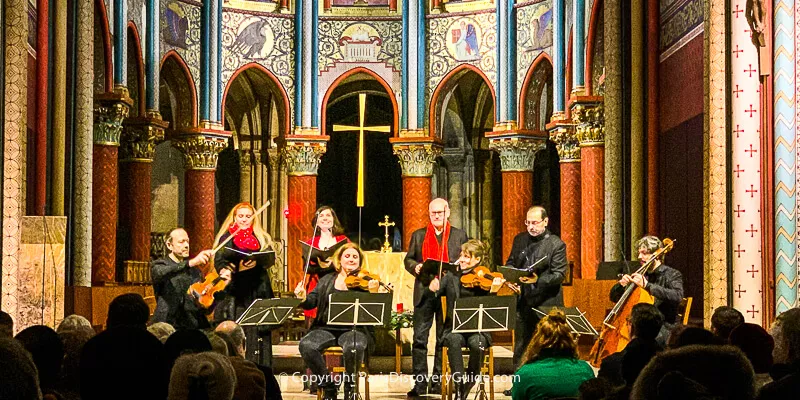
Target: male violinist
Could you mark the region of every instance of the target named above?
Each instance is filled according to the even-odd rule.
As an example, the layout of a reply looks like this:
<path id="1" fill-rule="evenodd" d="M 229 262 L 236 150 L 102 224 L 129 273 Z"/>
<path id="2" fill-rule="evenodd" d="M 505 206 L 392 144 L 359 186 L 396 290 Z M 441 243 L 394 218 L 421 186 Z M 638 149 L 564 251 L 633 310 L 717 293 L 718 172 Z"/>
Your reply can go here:
<path id="1" fill-rule="evenodd" d="M 199 268 L 209 262 L 213 256 L 211 250 L 203 250 L 193 258 L 189 259 L 189 236 L 183 228 L 176 228 L 170 231 L 166 240 L 166 246 L 170 252 L 167 256 L 152 262 L 151 271 L 154 290 L 157 300 L 157 306 L 152 318 L 153 322 L 167 322 L 177 329 L 202 329 L 210 327 L 206 316 L 206 311 L 196 305 L 192 298 L 187 295 L 188 290 L 191 285 L 204 279 Z"/>
<path id="2" fill-rule="evenodd" d="M 429 202 L 429 215 L 430 221 L 427 227 L 415 231 L 412 235 L 404 262 L 407 271 L 415 277 L 412 358 L 412 366 L 415 382 L 414 388 L 407 393 L 410 398 L 425 395 L 427 391 L 427 344 L 434 317 L 437 321 L 436 336 L 436 344 L 432 378 L 430 394 L 437 393 L 441 391 L 441 340 L 443 331 L 441 302 L 429 288 L 424 277 L 420 276 L 423 262 L 428 259 L 440 260 L 445 263 L 457 261 L 461 252 L 461 245 L 469 239 L 464 231 L 451 226 L 448 221 L 450 211 L 448 202 L 440 197 Z"/>
<path id="3" fill-rule="evenodd" d="M 664 264 L 660 256 L 653 261 L 653 266 L 644 275 L 636 273 L 630 275 L 626 274 L 622 276 L 618 283 L 613 286 L 610 292 L 610 297 L 613 302 L 617 302 L 622 296 L 628 284 L 633 283 L 646 291 L 655 298 L 655 305 L 664 317 L 664 322 L 656 339 L 661 346 L 665 346 L 670 330 L 674 325 L 678 311 L 678 307 L 683 297 L 683 280 L 682 275 L 679 271 Z M 652 258 L 654 253 L 663 247 L 661 240 L 654 236 L 646 236 L 637 241 L 638 257 L 642 266 Z"/>

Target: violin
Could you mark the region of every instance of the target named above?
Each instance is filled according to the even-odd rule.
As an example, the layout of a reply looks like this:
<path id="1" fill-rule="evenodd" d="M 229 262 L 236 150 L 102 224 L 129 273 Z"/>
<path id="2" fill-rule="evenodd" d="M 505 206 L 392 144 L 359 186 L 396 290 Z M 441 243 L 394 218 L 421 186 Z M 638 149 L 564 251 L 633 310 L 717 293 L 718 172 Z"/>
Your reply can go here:
<path id="1" fill-rule="evenodd" d="M 364 270 L 360 270 L 355 273 L 347 276 L 345 279 L 345 283 L 348 289 L 359 289 L 365 291 L 369 291 L 369 285 L 370 281 L 374 280 L 378 282 L 380 286 L 384 287 L 389 293 L 393 292 L 393 288 L 391 284 L 387 285 L 380 281 L 380 279 L 377 274 L 372 274 Z"/>
<path id="2" fill-rule="evenodd" d="M 487 292 L 491 291 L 493 282 L 496 278 L 505 279 L 502 273 L 496 272 L 491 272 L 486 266 L 479 266 L 472 269 L 468 272 L 462 275 L 460 279 L 462 285 L 467 288 L 475 288 L 477 287 Z M 505 281 L 503 283 L 503 288 L 510 289 L 513 293 L 517 294 L 521 293 L 519 287 L 509 282 Z"/>
<path id="3" fill-rule="evenodd" d="M 199 306 L 205 309 L 209 309 L 213 306 L 215 299 L 214 295 L 219 292 L 223 291 L 229 283 L 230 279 L 221 277 L 214 267 L 213 260 L 209 263 L 211 267 L 209 272 L 202 281 L 191 284 L 187 292 L 195 301 Z"/>

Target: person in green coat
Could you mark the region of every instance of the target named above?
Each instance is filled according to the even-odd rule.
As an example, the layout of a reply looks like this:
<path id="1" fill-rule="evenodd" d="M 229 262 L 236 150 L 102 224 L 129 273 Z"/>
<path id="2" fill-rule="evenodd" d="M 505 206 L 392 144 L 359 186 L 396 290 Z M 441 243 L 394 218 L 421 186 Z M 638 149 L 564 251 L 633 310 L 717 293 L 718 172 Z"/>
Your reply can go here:
<path id="1" fill-rule="evenodd" d="M 593 369 L 587 362 L 579 359 L 578 354 L 577 343 L 572 334 L 563 311 L 555 309 L 539 321 L 536 332 L 529 343 L 522 358 L 522 364 L 514 374 L 511 400 L 535 400 L 578 396 L 580 384 L 595 377 Z"/>

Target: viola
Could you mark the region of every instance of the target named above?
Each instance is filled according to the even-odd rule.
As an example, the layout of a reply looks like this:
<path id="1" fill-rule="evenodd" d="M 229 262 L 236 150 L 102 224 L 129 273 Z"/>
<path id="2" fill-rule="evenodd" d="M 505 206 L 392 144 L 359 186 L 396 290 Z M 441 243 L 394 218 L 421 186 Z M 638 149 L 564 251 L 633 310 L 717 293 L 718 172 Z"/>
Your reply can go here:
<path id="1" fill-rule="evenodd" d="M 374 280 L 378 282 L 380 286 L 384 287 L 389 293 L 393 292 L 393 288 L 391 284 L 387 285 L 380 281 L 380 279 L 377 274 L 372 274 L 364 270 L 360 270 L 354 274 L 348 275 L 345 279 L 345 283 L 348 289 L 359 289 L 365 291 L 369 290 L 369 285 L 370 281 Z"/>
<path id="2" fill-rule="evenodd" d="M 460 279 L 462 285 L 467 288 L 474 288 L 478 287 L 487 292 L 491 290 L 493 282 L 496 278 L 505 279 L 501 272 L 491 272 L 486 266 L 479 266 L 472 269 L 468 272 L 462 275 Z M 519 295 L 520 292 L 519 288 L 511 283 L 504 280 L 503 287 L 509 289 L 514 293 Z"/>
<path id="3" fill-rule="evenodd" d="M 188 294 L 193 298 L 198 305 L 206 309 L 210 309 L 214 303 L 214 294 L 225 289 L 229 281 L 223 278 L 217 273 L 216 269 L 212 267 L 209 273 L 205 277 L 203 281 L 197 282 L 191 285 L 188 290 Z"/>

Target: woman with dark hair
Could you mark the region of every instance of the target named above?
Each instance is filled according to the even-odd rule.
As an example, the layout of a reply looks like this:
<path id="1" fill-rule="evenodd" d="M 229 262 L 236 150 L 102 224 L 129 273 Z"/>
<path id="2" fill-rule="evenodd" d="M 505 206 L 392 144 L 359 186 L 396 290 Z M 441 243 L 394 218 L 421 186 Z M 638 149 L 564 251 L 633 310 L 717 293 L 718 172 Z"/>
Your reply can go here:
<path id="1" fill-rule="evenodd" d="M 341 347 L 344 357 L 346 374 L 345 381 L 345 399 L 351 399 L 356 378 L 354 377 L 355 367 L 363 361 L 365 353 L 374 346 L 374 335 L 371 329 L 358 329 L 354 330 L 350 327 L 338 325 L 328 325 L 327 311 L 331 294 L 351 290 L 362 291 L 358 288 L 350 290 L 346 284 L 347 278 L 358 273 L 364 262 L 364 254 L 355 243 L 347 243 L 336 250 L 333 256 L 333 267 L 336 273 L 327 274 L 321 278 L 314 290 L 307 294 L 300 285 L 295 290 L 295 295 L 303 301 L 299 306 L 305 310 L 319 308 L 318 316 L 313 322 L 308 333 L 300 341 L 299 350 L 302 357 L 313 373 L 312 382 L 316 381 L 324 392 L 323 399 L 334 400 L 337 396 L 337 387 L 328 372 L 325 359 L 322 354 L 325 349 L 337 345 Z M 370 280 L 368 288 L 369 292 L 377 292 L 379 284 L 378 280 Z"/>
<path id="2" fill-rule="evenodd" d="M 577 345 L 563 312 L 554 308 L 550 313 L 539 321 L 536 332 L 529 343 L 522 358 L 522 364 L 513 377 L 512 400 L 534 400 L 565 397 L 578 397 L 581 383 L 595 377 L 593 369 L 587 362 L 579 359 Z"/>
<path id="3" fill-rule="evenodd" d="M 349 240 L 343 233 L 343 228 L 334 210 L 329 206 L 322 206 L 317 209 L 312 220 L 312 227 L 314 227 L 316 232 L 315 236 L 304 242 L 322 250 L 326 250 L 343 241 L 349 242 Z M 312 258 L 308 263 L 308 268 L 306 276 L 303 282 L 301 282 L 306 293 L 310 293 L 317 285 L 321 277 L 322 277 L 333 271 L 330 260 L 321 260 L 317 258 Z M 304 310 L 307 328 L 310 327 L 317 314 L 317 308 Z M 303 254 L 304 268 L 308 254 Z"/>

